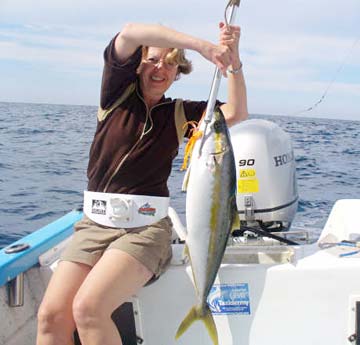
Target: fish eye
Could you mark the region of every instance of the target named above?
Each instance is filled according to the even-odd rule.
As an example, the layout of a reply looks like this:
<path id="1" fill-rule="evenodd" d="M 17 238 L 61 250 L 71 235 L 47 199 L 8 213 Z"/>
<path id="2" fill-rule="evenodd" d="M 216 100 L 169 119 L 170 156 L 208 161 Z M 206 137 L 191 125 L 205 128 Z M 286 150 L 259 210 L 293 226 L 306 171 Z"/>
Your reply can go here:
<path id="1" fill-rule="evenodd" d="M 213 128 L 215 132 L 219 132 L 223 129 L 224 125 L 225 124 L 221 121 L 214 121 L 213 126 Z"/>

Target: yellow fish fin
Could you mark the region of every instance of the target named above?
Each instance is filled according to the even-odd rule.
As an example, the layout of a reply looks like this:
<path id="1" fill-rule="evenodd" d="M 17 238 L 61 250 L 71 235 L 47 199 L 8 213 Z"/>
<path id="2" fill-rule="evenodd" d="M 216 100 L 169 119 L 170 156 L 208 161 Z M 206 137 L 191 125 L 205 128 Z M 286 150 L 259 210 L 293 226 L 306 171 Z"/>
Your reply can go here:
<path id="1" fill-rule="evenodd" d="M 196 309 L 196 306 L 193 306 L 180 325 L 176 333 L 175 338 L 176 339 L 177 339 L 190 327 L 193 322 L 199 319 L 199 316 Z"/>
<path id="2" fill-rule="evenodd" d="M 209 307 L 206 304 L 205 311 L 205 315 L 199 306 L 194 306 L 192 307 L 189 312 L 180 325 L 174 338 L 177 339 L 184 334 L 187 329 L 192 325 L 192 323 L 198 320 L 202 320 L 207 328 L 209 335 L 214 345 L 218 345 L 218 336 L 216 326 L 212 315 Z"/>
<path id="3" fill-rule="evenodd" d="M 190 176 L 191 166 L 191 162 L 185 173 L 183 181 L 181 190 L 183 191 L 181 192 L 186 192 L 187 190 L 187 188 Z"/>
<path id="4" fill-rule="evenodd" d="M 236 203 L 235 196 L 232 199 L 231 204 L 232 202 L 232 207 L 233 211 L 232 220 L 231 233 L 235 231 L 235 230 L 239 230 L 241 226 L 240 223 L 240 219 Z"/>
<path id="5" fill-rule="evenodd" d="M 190 254 L 189 249 L 187 245 L 188 244 L 185 244 L 182 256 L 184 261 L 187 259 L 190 259 Z"/>

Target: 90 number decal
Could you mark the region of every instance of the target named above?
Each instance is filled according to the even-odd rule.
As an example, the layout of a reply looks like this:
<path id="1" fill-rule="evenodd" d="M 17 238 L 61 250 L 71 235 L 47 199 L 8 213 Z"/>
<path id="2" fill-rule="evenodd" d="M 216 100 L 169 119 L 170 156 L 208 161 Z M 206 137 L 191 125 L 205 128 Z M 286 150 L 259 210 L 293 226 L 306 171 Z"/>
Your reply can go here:
<path id="1" fill-rule="evenodd" d="M 242 159 L 240 160 L 239 161 L 239 166 L 253 166 L 255 163 L 255 159 L 251 159 L 245 160 L 247 159 Z"/>

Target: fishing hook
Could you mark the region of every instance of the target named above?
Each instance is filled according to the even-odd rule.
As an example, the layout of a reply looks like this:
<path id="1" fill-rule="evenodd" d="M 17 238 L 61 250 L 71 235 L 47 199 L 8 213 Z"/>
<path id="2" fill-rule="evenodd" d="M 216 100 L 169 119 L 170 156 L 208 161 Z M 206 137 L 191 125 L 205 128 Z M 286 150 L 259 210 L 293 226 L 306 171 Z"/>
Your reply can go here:
<path id="1" fill-rule="evenodd" d="M 229 29 L 229 24 L 230 26 L 227 16 L 227 12 L 231 5 L 232 6 L 238 6 L 239 8 L 240 4 L 240 1 L 242 0 L 229 0 L 229 1 L 225 8 L 224 15 L 224 20 L 227 28 Z"/>

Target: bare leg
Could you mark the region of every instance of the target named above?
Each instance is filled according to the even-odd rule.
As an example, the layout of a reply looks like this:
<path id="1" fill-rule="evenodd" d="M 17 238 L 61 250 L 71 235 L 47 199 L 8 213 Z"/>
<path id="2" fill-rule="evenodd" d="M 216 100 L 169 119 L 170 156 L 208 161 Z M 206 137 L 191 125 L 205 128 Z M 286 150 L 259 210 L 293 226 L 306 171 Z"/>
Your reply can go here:
<path id="1" fill-rule="evenodd" d="M 72 314 L 72 305 L 73 299 L 79 288 L 91 269 L 91 267 L 86 265 L 72 262 L 61 261 L 54 273 L 49 283 L 38 313 L 38 322 L 37 345 L 68 345 L 73 344 L 73 333 L 75 329 L 75 325 Z"/>
<path id="2" fill-rule="evenodd" d="M 119 333 L 111 317 L 112 312 L 119 306 L 125 302 L 145 284 L 154 275 L 147 268 L 134 258 L 128 254 L 118 249 L 110 249 L 104 253 L 102 257 L 97 263 L 87 277 L 75 298 L 73 308 L 73 314 L 80 338 L 83 345 L 117 345 L 122 344 Z"/>

